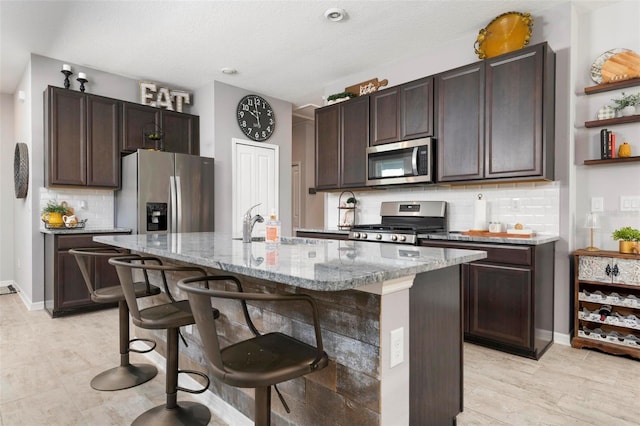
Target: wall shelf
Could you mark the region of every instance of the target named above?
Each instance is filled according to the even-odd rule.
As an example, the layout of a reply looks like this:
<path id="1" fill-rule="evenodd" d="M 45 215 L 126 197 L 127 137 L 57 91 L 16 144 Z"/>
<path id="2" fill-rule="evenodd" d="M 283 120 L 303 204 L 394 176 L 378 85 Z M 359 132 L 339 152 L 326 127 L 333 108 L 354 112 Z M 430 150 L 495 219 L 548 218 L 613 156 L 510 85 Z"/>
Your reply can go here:
<path id="1" fill-rule="evenodd" d="M 636 114 L 631 116 L 622 117 L 618 117 L 610 119 L 599 120 L 589 121 L 585 122 L 585 128 L 603 127 L 613 125 L 631 123 L 636 122 L 640 122 L 640 115 Z"/>
<path id="2" fill-rule="evenodd" d="M 596 86 L 586 87 L 584 90 L 585 94 L 588 95 L 615 90 L 622 89 L 626 88 L 640 85 L 640 78 L 633 79 L 615 82 L 597 85 Z"/>
<path id="3" fill-rule="evenodd" d="M 622 157 L 607 159 L 603 159 L 585 160 L 583 165 L 611 164 L 614 163 L 621 163 L 636 162 L 640 161 L 640 156 L 635 156 L 631 157 Z"/>

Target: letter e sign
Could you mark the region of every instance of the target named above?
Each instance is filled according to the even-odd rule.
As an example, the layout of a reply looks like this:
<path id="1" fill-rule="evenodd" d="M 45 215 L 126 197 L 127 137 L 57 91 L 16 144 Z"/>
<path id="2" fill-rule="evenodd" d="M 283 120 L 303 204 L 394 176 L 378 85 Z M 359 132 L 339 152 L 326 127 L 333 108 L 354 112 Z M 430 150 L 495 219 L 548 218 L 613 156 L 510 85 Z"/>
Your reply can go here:
<path id="1" fill-rule="evenodd" d="M 185 91 L 175 89 L 171 89 L 163 87 L 158 87 L 154 82 L 139 82 L 140 94 L 140 104 L 147 105 L 154 107 L 163 108 L 172 111 L 182 112 L 183 106 L 184 104 L 191 105 L 191 100 L 190 93 Z"/>

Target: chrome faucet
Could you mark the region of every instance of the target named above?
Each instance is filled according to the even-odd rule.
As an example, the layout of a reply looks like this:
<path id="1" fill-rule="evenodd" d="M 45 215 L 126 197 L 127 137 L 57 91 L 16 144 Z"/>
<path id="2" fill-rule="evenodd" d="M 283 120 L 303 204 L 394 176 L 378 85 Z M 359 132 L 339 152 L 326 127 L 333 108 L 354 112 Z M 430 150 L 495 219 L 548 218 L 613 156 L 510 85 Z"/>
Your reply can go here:
<path id="1" fill-rule="evenodd" d="M 264 222 L 264 218 L 261 215 L 257 214 L 255 216 L 251 216 L 251 210 L 258 206 L 262 203 L 258 203 L 247 210 L 243 217 L 243 242 L 247 243 L 253 241 L 251 236 L 253 228 L 256 222 L 260 222 L 260 223 Z"/>

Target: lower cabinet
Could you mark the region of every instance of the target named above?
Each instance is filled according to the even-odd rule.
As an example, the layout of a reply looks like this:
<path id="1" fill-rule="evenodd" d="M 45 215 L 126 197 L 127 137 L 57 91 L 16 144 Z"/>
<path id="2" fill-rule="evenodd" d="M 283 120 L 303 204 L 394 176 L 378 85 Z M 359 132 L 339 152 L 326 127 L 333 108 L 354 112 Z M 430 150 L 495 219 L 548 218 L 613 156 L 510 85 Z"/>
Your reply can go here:
<path id="1" fill-rule="evenodd" d="M 464 337 L 466 341 L 538 360 L 553 341 L 554 273 L 554 243 L 550 243 L 532 246 L 463 242 L 443 242 L 431 240 L 422 240 L 420 245 L 433 247 L 454 248 L 486 251 L 488 258 L 463 265 Z"/>
<path id="2" fill-rule="evenodd" d="M 56 234 L 45 234 L 44 273 L 45 293 L 44 297 L 45 308 L 53 318 L 67 314 L 115 306 L 106 304 L 97 304 L 92 302 L 83 277 L 74 256 L 68 253 L 68 249 L 75 248 L 104 247 L 106 246 L 92 241 L 93 236 L 99 234 L 76 234 L 72 235 Z M 105 258 L 95 261 L 91 259 L 91 266 L 92 278 L 97 288 L 119 285 L 119 281 L 115 270 Z"/>

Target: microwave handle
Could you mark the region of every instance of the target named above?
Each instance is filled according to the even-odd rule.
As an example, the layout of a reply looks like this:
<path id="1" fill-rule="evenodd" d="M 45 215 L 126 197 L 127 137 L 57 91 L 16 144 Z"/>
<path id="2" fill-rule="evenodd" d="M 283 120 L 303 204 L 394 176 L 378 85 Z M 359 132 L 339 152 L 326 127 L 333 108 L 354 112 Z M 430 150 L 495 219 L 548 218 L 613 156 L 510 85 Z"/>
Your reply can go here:
<path id="1" fill-rule="evenodd" d="M 419 147 L 415 147 L 413 148 L 412 159 L 412 170 L 413 176 L 417 176 L 418 174 L 418 155 Z"/>

